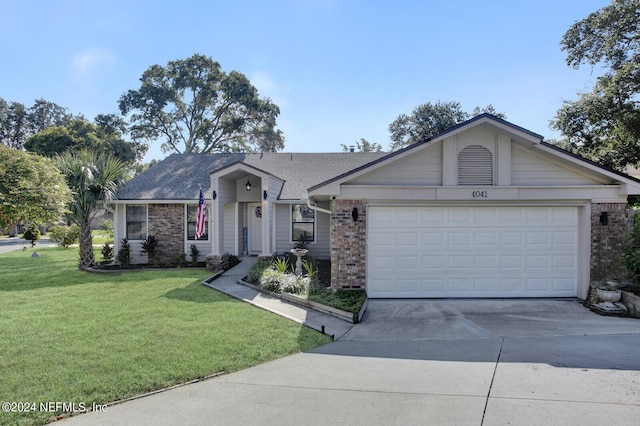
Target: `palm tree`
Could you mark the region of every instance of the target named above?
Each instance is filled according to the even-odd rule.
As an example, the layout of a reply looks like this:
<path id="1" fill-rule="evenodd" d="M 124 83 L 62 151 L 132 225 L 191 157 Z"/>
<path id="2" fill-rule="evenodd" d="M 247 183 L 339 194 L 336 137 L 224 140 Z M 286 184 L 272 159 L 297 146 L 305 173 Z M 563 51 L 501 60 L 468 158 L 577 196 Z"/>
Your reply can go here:
<path id="1" fill-rule="evenodd" d="M 109 201 L 115 199 L 115 191 L 123 182 L 128 173 L 126 165 L 119 160 L 107 155 L 84 150 L 76 153 L 68 151 L 55 159 L 56 163 L 62 173 L 66 178 L 67 183 L 73 194 L 73 199 L 69 206 L 71 220 L 79 226 L 80 262 L 78 266 L 82 269 L 92 266 L 95 261 L 93 251 L 93 242 L 90 227 L 90 223 L 97 211 Z"/>

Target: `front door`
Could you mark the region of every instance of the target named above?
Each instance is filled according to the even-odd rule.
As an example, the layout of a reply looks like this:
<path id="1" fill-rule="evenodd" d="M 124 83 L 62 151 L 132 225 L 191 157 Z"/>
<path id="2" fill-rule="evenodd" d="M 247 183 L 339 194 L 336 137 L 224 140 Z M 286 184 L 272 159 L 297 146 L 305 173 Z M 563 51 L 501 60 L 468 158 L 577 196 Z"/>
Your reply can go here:
<path id="1" fill-rule="evenodd" d="M 250 254 L 258 254 L 262 252 L 262 203 L 248 203 L 249 225 L 249 250 Z"/>

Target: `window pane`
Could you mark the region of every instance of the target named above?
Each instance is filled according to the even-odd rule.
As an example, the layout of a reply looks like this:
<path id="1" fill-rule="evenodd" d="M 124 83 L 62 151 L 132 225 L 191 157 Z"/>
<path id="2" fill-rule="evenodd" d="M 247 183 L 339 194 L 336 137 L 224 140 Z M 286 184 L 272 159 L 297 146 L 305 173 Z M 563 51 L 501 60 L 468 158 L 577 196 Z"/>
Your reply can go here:
<path id="1" fill-rule="evenodd" d="M 292 222 L 314 222 L 315 218 L 315 211 L 311 209 L 305 205 L 292 205 Z"/>
<path id="2" fill-rule="evenodd" d="M 303 235 L 305 236 L 305 240 L 310 241 L 314 240 L 314 223 L 293 223 L 292 237 L 293 241 L 300 240 Z"/>
<path id="3" fill-rule="evenodd" d="M 140 240 L 147 237 L 147 206 L 143 205 L 128 205 L 126 208 L 126 237 L 131 240 Z"/>
<path id="4" fill-rule="evenodd" d="M 187 205 L 187 240 L 195 240 L 195 232 L 196 228 L 197 218 L 198 205 Z M 205 222 L 205 233 L 196 241 L 208 241 L 208 232 L 209 224 L 207 219 Z"/>

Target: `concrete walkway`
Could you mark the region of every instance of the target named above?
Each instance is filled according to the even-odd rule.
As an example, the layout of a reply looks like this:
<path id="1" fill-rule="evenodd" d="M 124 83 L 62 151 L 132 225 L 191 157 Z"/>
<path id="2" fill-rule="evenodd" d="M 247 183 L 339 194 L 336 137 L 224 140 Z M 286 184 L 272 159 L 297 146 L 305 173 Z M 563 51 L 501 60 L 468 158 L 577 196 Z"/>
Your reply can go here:
<path id="1" fill-rule="evenodd" d="M 352 328 L 353 324 L 327 314 L 321 313 L 308 308 L 301 307 L 261 292 L 257 291 L 238 283 L 238 281 L 246 276 L 249 270 L 258 260 L 254 257 L 244 257 L 240 263 L 216 279 L 204 285 L 256 306 L 282 316 L 316 330 L 334 337 L 334 340 L 338 340 Z"/>

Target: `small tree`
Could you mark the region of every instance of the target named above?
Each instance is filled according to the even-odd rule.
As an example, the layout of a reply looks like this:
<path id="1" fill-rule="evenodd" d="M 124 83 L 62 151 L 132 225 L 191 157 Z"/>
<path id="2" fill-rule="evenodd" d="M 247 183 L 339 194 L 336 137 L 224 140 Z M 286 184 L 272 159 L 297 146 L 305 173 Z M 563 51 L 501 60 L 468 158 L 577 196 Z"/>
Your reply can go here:
<path id="1" fill-rule="evenodd" d="M 31 248 L 35 247 L 37 241 L 41 239 L 41 234 L 39 230 L 37 225 L 33 224 L 30 224 L 23 234 L 23 239 L 27 240 L 31 242 Z"/>
<path id="2" fill-rule="evenodd" d="M 197 263 L 200 253 L 200 252 L 198 248 L 195 244 L 191 244 L 190 249 L 190 255 L 192 262 L 194 265 Z"/>
<path id="3" fill-rule="evenodd" d="M 131 263 L 131 248 L 127 238 L 123 238 L 121 242 L 120 248 L 117 255 L 117 259 L 119 264 L 124 267 L 129 267 Z"/>

